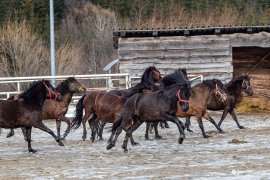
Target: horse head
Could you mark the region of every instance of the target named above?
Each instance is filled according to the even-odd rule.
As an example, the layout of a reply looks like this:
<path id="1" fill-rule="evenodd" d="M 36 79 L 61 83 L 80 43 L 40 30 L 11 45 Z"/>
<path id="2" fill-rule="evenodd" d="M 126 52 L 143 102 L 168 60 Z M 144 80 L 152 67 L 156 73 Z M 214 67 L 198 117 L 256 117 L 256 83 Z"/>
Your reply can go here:
<path id="1" fill-rule="evenodd" d="M 215 88 L 214 93 L 216 97 L 219 101 L 224 102 L 227 100 L 227 94 L 224 87 L 223 83 L 219 80 L 217 79 L 213 79 L 213 84 L 214 82 Z"/>
<path id="2" fill-rule="evenodd" d="M 151 69 L 151 76 L 149 76 L 153 78 L 151 79 L 155 82 L 158 82 L 162 79 L 161 74 L 156 68 L 157 67 L 152 66 L 150 67 Z"/>
<path id="3" fill-rule="evenodd" d="M 75 77 L 70 77 L 66 79 L 66 80 L 68 84 L 69 90 L 74 93 L 82 93 L 86 92 L 86 87 L 84 86 L 80 83 L 79 83 Z"/>
<path id="4" fill-rule="evenodd" d="M 184 112 L 188 111 L 189 107 L 189 98 L 191 94 L 191 87 L 190 82 L 189 82 L 181 71 L 175 71 L 174 73 L 166 76 L 162 79 L 162 85 L 163 83 L 164 87 L 169 86 L 176 86 L 176 90 L 175 94 L 177 98 L 181 108 Z"/>
<path id="5" fill-rule="evenodd" d="M 55 89 L 48 80 L 43 80 L 42 83 L 46 89 L 46 98 L 49 99 L 53 99 L 57 101 L 61 101 L 63 98 L 63 97 L 60 93 L 55 90 Z"/>
<path id="6" fill-rule="evenodd" d="M 253 94 L 253 90 L 250 84 L 250 77 L 248 75 L 244 75 L 240 77 L 242 77 L 242 82 L 241 87 L 242 91 L 246 93 L 248 96 L 252 96 Z"/>
<path id="7" fill-rule="evenodd" d="M 141 79 L 141 83 L 146 87 L 143 89 L 151 89 L 153 92 L 155 88 L 155 83 L 161 80 L 162 78 L 160 72 L 153 66 L 151 66 L 147 68 L 144 72 Z"/>

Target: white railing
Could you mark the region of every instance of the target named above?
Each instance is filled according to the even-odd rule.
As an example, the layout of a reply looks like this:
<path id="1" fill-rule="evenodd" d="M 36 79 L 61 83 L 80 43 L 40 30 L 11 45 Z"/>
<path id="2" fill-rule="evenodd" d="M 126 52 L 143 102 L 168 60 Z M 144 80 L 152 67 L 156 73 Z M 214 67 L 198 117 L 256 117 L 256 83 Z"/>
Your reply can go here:
<path id="1" fill-rule="evenodd" d="M 78 80 L 104 80 L 105 87 L 87 87 L 87 91 L 96 90 L 106 90 L 117 89 L 120 87 L 114 87 L 113 84 L 114 81 L 121 81 L 125 83 L 126 88 L 129 88 L 129 74 L 125 73 L 121 73 L 117 74 L 96 74 L 80 75 L 76 75 L 72 76 L 74 77 Z M 73 77 L 69 75 L 63 75 L 61 76 L 43 76 L 23 77 L 10 77 L 0 78 L 0 84 L 8 84 L 8 83 L 12 84 L 16 84 L 17 87 L 15 91 L 1 91 L 0 89 L 0 95 L 4 96 L 7 98 L 9 98 L 11 94 L 12 95 L 20 93 L 22 91 L 21 87 L 23 83 L 32 82 L 32 81 L 45 79 L 50 80 L 54 78 L 55 80 L 60 81 L 64 80 L 69 77 Z"/>

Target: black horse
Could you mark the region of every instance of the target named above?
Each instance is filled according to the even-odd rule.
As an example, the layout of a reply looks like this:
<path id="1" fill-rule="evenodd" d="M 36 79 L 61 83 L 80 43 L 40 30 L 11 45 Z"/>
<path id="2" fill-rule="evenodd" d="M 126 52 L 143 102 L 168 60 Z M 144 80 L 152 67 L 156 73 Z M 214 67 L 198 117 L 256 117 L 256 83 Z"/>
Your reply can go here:
<path id="1" fill-rule="evenodd" d="M 162 128 L 166 127 L 164 128 L 169 128 L 169 126 L 166 120 L 165 122 L 161 122 L 147 123 L 146 124 L 145 140 L 149 140 L 149 130 L 150 132 L 153 128 L 154 129 L 155 135 L 155 139 L 162 139 L 162 136 L 159 135 L 158 130 L 158 125 L 159 123 L 161 128 Z M 180 68 L 175 71 L 180 71 L 183 75 L 186 80 L 188 81 L 188 78 L 186 68 Z M 156 91 L 160 89 L 161 89 L 162 85 L 161 85 L 156 88 Z"/>
<path id="2" fill-rule="evenodd" d="M 240 101 L 241 103 L 242 97 L 243 97 L 242 92 L 246 93 L 249 97 L 253 95 L 253 90 L 250 84 L 250 77 L 247 75 L 243 75 L 238 77 L 234 78 L 228 83 L 224 85 L 227 95 L 227 100 L 225 101 L 221 101 L 215 96 L 211 96 L 207 103 L 207 109 L 210 110 L 214 111 L 223 110 L 223 115 L 222 113 L 221 119 L 218 125 L 220 127 L 223 121 L 229 112 L 233 118 L 239 129 L 244 129 L 245 127 L 240 125 L 234 110 L 236 106 Z M 190 118 L 189 116 L 186 120 L 186 126 L 188 131 L 192 131 L 189 126 L 190 126 Z"/>
<path id="3" fill-rule="evenodd" d="M 177 108 L 177 104 L 179 103 L 183 111 L 188 111 L 189 105 L 188 100 L 190 96 L 190 91 L 191 89 L 190 84 L 184 77 L 182 72 L 176 71 L 175 73 L 165 76 L 162 80 L 163 87 L 160 91 L 154 92 L 145 93 L 141 93 L 134 95 L 128 99 L 122 112 L 122 114 L 118 121 L 115 122 L 112 129 L 112 133 L 108 143 L 107 149 L 110 149 L 115 146 L 116 141 L 123 128 L 126 132 L 126 136 L 122 148 L 126 151 L 128 151 L 127 147 L 128 139 L 132 137 L 132 133 L 144 122 L 170 121 L 174 123 L 178 126 L 180 137 L 178 142 L 181 144 L 185 138 L 184 129 L 184 125 L 178 119 L 176 116 Z M 131 124 L 129 128 L 127 128 L 129 124 Z"/>
<path id="4" fill-rule="evenodd" d="M 38 128 L 52 135 L 59 144 L 61 146 L 65 146 L 56 135 L 47 127 L 42 123 L 42 107 L 44 102 L 46 98 L 50 98 L 54 99 L 58 101 L 62 100 L 62 95 L 56 91 L 50 83 L 50 82 L 46 80 L 41 81 L 33 82 L 28 89 L 21 94 L 19 99 L 15 100 L 0 100 L 0 127 L 5 128 L 15 128 L 24 127 L 26 128 L 26 132 L 28 144 L 28 151 L 34 153 L 38 151 L 32 149 L 31 144 L 31 133 L 32 127 Z"/>
<path id="5" fill-rule="evenodd" d="M 110 92 L 108 93 L 126 98 L 127 98 L 137 93 L 141 93 L 144 91 L 155 91 L 157 88 L 158 87 L 154 84 L 160 81 L 162 77 L 161 76 L 160 72 L 153 66 L 149 66 L 151 67 L 146 68 L 141 78 L 141 82 L 136 85 L 135 86 L 128 89 L 119 90 L 115 90 L 109 91 Z M 104 127 L 106 123 L 106 121 L 101 121 L 99 122 L 98 135 L 100 140 L 104 140 L 103 139 L 102 135 Z M 91 124 L 89 119 L 89 126 Z"/>

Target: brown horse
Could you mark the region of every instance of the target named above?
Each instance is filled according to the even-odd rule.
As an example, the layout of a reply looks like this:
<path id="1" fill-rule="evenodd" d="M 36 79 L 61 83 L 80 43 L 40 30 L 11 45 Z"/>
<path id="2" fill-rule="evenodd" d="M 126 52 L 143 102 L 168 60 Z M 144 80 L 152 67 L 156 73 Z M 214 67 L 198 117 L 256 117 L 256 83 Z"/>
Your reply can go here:
<path id="1" fill-rule="evenodd" d="M 42 107 L 44 102 L 46 98 L 51 98 L 59 101 L 62 99 L 62 95 L 60 93 L 56 92 L 52 85 L 51 85 L 49 81 L 42 80 L 42 81 L 33 82 L 29 88 L 20 95 L 20 99 L 16 100 L 0 100 L 0 127 L 5 128 L 15 128 L 24 127 L 26 128 L 26 132 L 28 144 L 28 151 L 34 153 L 37 151 L 31 148 L 31 133 L 32 127 L 38 128 L 52 135 L 59 144 L 60 146 L 64 146 L 60 139 L 54 134 L 52 130 L 51 130 L 42 123 Z"/>
<path id="2" fill-rule="evenodd" d="M 86 88 L 81 84 L 73 77 L 68 77 L 68 78 L 59 84 L 56 88 L 56 89 L 63 97 L 62 101 L 59 102 L 52 99 L 46 99 L 43 105 L 42 118 L 43 120 L 48 119 L 55 119 L 56 121 L 58 139 L 64 140 L 67 135 L 70 128 L 70 121 L 65 116 L 68 110 L 68 107 L 70 103 L 74 93 L 82 93 L 86 91 Z M 66 122 L 68 126 L 62 138 L 60 134 L 61 121 L 62 121 Z M 14 135 L 14 131 L 12 128 L 10 132 L 6 137 L 10 137 Z M 26 140 L 25 130 L 22 129 L 22 131 Z M 17 97 L 12 97 L 15 98 Z"/>
<path id="3" fill-rule="evenodd" d="M 161 79 L 160 73 L 156 68 L 152 67 L 148 67 L 144 72 L 140 83 L 133 87 L 127 90 L 116 91 L 107 93 L 103 91 L 97 91 L 91 92 L 81 97 L 76 106 L 76 113 L 72 123 L 71 128 L 77 129 L 82 122 L 83 126 L 83 134 L 82 139 L 85 140 L 87 135 L 86 126 L 86 122 L 88 121 L 92 131 L 91 139 L 92 143 L 95 139 L 95 137 L 97 130 L 97 120 L 107 123 L 112 123 L 116 121 L 120 116 L 122 112 L 122 109 L 124 105 L 126 100 L 131 96 L 137 93 L 141 93 L 144 89 L 154 89 L 155 83 L 156 82 Z M 83 109 L 85 109 L 85 114 L 83 118 Z M 123 94 L 120 97 L 119 94 Z"/>
<path id="4" fill-rule="evenodd" d="M 212 80 L 206 80 L 199 84 L 198 84 L 192 88 L 191 95 L 189 100 L 190 106 L 189 110 L 187 112 L 183 112 L 179 106 L 176 114 L 178 118 L 179 117 L 186 117 L 195 116 L 202 132 L 203 137 L 206 138 L 210 136 L 206 135 L 202 121 L 202 118 L 204 118 L 211 122 L 217 129 L 220 133 L 224 133 L 222 129 L 220 128 L 209 114 L 207 111 L 207 103 L 210 97 L 214 96 L 221 102 L 225 102 L 227 98 L 227 96 L 222 83 L 220 80 L 214 79 Z"/>
<path id="5" fill-rule="evenodd" d="M 136 94 L 128 99 L 124 107 L 121 117 L 114 123 L 111 136 L 108 143 L 107 149 L 110 149 L 115 146 L 116 141 L 123 128 L 126 132 L 126 136 L 122 147 L 124 151 L 128 151 L 127 147 L 128 139 L 132 137 L 132 133 L 144 122 L 149 122 L 170 121 L 176 124 L 179 130 L 180 136 L 178 141 L 180 145 L 185 138 L 184 131 L 184 125 L 176 118 L 177 104 L 179 104 L 184 112 L 188 110 L 189 106 L 188 100 L 190 96 L 190 84 L 184 77 L 182 71 L 175 71 L 175 73 L 165 76 L 162 80 L 163 86 L 160 91 L 154 92 L 144 93 L 140 93 Z"/>
<path id="6" fill-rule="evenodd" d="M 207 109 L 214 111 L 223 110 L 223 115 L 222 113 L 221 119 L 218 125 L 220 127 L 223 121 L 229 112 L 239 129 L 244 129 L 245 127 L 240 125 L 237 118 L 234 110 L 236 106 L 240 101 L 241 103 L 242 97 L 243 97 L 242 92 L 246 93 L 249 97 L 253 95 L 253 90 L 250 84 L 250 77 L 247 75 L 243 75 L 238 77 L 233 78 L 230 82 L 224 85 L 228 97 L 226 101 L 221 101 L 215 96 L 211 96 L 207 103 Z M 190 118 L 187 118 L 186 123 L 186 125 L 189 131 L 191 131 L 189 127 L 190 125 Z"/>

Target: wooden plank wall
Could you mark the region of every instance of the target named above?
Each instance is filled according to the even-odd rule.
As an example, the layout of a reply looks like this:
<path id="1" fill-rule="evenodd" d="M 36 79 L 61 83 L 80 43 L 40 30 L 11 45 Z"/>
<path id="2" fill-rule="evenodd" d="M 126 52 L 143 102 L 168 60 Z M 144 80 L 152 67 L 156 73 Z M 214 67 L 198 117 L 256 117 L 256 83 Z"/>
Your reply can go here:
<path id="1" fill-rule="evenodd" d="M 183 36 L 157 37 L 149 37 L 127 38 L 119 38 L 118 54 L 119 62 L 119 69 L 121 73 L 129 73 L 133 76 L 141 76 L 145 68 L 154 65 L 164 75 L 172 72 L 178 68 L 187 68 L 189 74 L 202 75 L 203 73 L 204 79 L 218 78 L 224 82 L 228 82 L 232 77 L 233 73 L 232 56 L 229 38 L 219 36 L 209 35 L 207 36 L 191 36 L 187 37 Z"/>
<path id="2" fill-rule="evenodd" d="M 233 51 L 233 60 L 234 72 L 234 76 L 236 76 L 247 73 L 248 72 L 252 69 L 252 70 L 250 73 L 251 79 L 251 84 L 254 90 L 254 94 L 259 96 L 262 95 L 269 95 L 270 97 L 270 56 L 266 57 L 264 60 L 260 61 L 264 56 L 270 52 L 270 48 L 254 47 L 234 47 L 232 53 Z M 256 67 L 257 68 L 251 69 L 254 67 L 256 65 Z M 258 66 L 255 64 L 259 62 Z"/>

